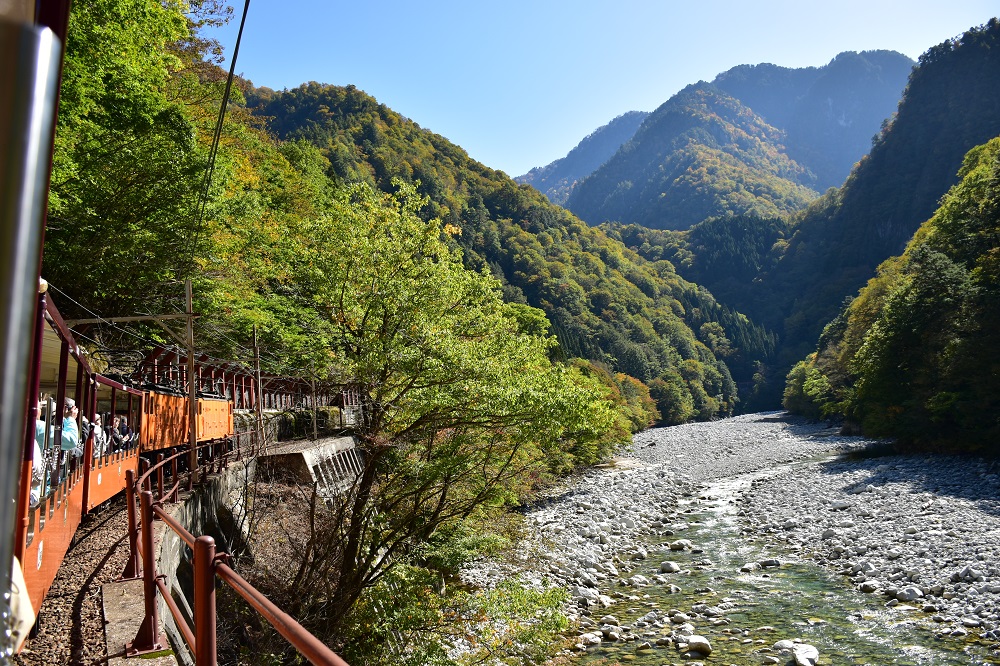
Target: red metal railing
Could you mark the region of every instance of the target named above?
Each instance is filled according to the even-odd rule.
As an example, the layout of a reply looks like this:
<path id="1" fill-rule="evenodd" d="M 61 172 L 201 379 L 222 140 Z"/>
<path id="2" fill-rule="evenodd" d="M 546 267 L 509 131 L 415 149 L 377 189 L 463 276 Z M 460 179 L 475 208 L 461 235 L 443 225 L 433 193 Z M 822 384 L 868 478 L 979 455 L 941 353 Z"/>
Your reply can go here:
<path id="1" fill-rule="evenodd" d="M 129 655 L 158 651 L 167 647 L 166 638 L 158 633 L 159 613 L 156 596 L 158 591 L 170 611 L 185 642 L 195 657 L 195 666 L 215 666 L 217 661 L 215 581 L 216 575 L 224 581 L 311 663 L 321 666 L 348 666 L 348 664 L 291 617 L 276 606 L 225 563 L 229 554 L 217 552 L 214 538 L 206 535 L 195 537 L 162 508 L 163 500 L 176 501 L 181 481 L 177 468 L 178 459 L 187 459 L 188 451 L 183 450 L 167 458 L 160 454 L 157 461 L 138 478 L 129 470 L 126 490 L 129 526 L 130 556 L 123 578 L 134 578 L 141 574 L 143 580 L 145 616 L 135 639 L 126 647 Z M 184 616 L 170 592 L 163 575 L 157 575 L 152 524 L 157 518 L 168 527 L 193 551 L 194 579 L 194 629 L 188 626 Z M 230 452 L 229 442 L 215 441 L 198 446 L 199 450 L 204 450 L 207 470 L 222 470 Z M 164 475 L 169 464 L 171 470 L 172 487 L 165 489 Z M 137 525 L 135 508 L 136 494 L 139 498 L 140 511 Z M 158 500 L 154 498 L 152 483 L 155 475 Z"/>

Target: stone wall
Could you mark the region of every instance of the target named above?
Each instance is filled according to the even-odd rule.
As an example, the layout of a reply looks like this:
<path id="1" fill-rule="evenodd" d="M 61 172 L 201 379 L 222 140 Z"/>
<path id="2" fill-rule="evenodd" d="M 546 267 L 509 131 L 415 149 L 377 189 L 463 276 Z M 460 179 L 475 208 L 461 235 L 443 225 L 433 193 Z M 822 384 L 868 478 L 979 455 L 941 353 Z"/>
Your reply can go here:
<path id="1" fill-rule="evenodd" d="M 353 438 L 342 436 L 313 441 L 301 440 L 272 447 L 268 455 L 256 458 L 231 462 L 222 473 L 209 476 L 191 492 L 182 494 L 179 502 L 166 506 L 169 514 L 194 536 L 209 535 L 215 539 L 218 551 L 232 552 L 243 547 L 246 536 L 246 504 L 258 473 L 264 478 L 278 469 L 305 483 L 317 483 L 321 493 L 334 492 L 360 469 L 361 459 Z M 157 554 L 157 573 L 165 576 L 173 597 L 189 624 L 193 626 L 193 554 L 180 537 L 158 520 L 154 525 Z M 159 598 L 161 621 L 182 665 L 193 666 L 193 662 L 175 622 L 164 601 Z M 266 419 L 265 423 L 272 434 L 277 434 L 277 419 Z"/>
<path id="2" fill-rule="evenodd" d="M 166 506 L 169 514 L 194 536 L 209 535 L 215 539 L 217 550 L 229 552 L 243 544 L 245 516 L 244 505 L 249 487 L 255 477 L 256 459 L 232 462 L 223 473 L 210 476 L 189 493 L 184 494 L 178 503 Z M 157 573 L 165 576 L 173 597 L 184 614 L 189 626 L 193 625 L 193 554 L 180 537 L 162 523 L 157 521 Z M 161 620 L 177 655 L 178 663 L 193 666 L 193 660 L 184 647 L 185 643 L 165 602 L 158 597 Z"/>

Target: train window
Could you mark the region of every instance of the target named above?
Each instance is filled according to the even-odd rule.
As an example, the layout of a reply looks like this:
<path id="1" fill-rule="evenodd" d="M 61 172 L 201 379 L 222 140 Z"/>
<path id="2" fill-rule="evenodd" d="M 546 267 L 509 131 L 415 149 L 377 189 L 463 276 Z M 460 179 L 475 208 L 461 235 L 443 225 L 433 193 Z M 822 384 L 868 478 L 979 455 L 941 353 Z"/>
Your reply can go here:
<path id="1" fill-rule="evenodd" d="M 39 412 L 36 419 L 35 440 L 37 447 L 35 454 L 40 458 L 36 461 L 33 457 L 33 471 L 32 494 L 35 504 L 39 503 L 46 497 L 52 493 L 52 478 L 54 474 L 58 453 L 55 447 L 55 438 L 54 415 L 58 412 L 55 408 L 55 399 L 53 395 L 48 393 L 43 393 L 39 400 Z"/>

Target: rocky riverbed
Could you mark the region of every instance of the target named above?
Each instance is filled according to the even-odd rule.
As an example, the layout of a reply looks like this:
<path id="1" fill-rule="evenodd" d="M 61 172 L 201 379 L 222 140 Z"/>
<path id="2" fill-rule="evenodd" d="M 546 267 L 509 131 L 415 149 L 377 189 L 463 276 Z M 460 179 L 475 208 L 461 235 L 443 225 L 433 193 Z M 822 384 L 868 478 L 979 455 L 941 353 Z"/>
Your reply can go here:
<path id="1" fill-rule="evenodd" d="M 582 663 L 689 664 L 700 663 L 764 664 L 867 663 L 950 664 L 991 663 L 1000 629 L 1000 479 L 981 461 L 940 457 L 871 456 L 878 443 L 837 435 L 837 429 L 772 414 L 749 415 L 712 423 L 649 430 L 634 437 L 633 450 L 610 466 L 583 474 L 528 512 L 529 535 L 514 562 L 479 565 L 464 574 L 472 583 L 485 584 L 516 574 L 533 585 L 560 585 L 570 592 L 567 611 L 575 625 L 565 657 Z"/>

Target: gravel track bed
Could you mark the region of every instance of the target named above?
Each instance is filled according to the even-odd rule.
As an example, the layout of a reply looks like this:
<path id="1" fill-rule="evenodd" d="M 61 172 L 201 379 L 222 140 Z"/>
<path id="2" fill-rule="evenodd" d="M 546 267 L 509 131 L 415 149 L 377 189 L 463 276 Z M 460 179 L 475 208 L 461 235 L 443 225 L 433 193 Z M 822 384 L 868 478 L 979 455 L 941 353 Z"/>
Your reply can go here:
<path id="1" fill-rule="evenodd" d="M 123 570 L 128 557 L 127 518 L 124 498 L 112 499 L 102 510 L 87 517 L 81 525 L 40 610 L 37 636 L 29 639 L 21 653 L 15 657 L 15 663 L 24 666 L 64 664 L 89 666 L 106 662 L 108 656 L 106 652 L 101 592 L 102 585 L 117 579 Z"/>

